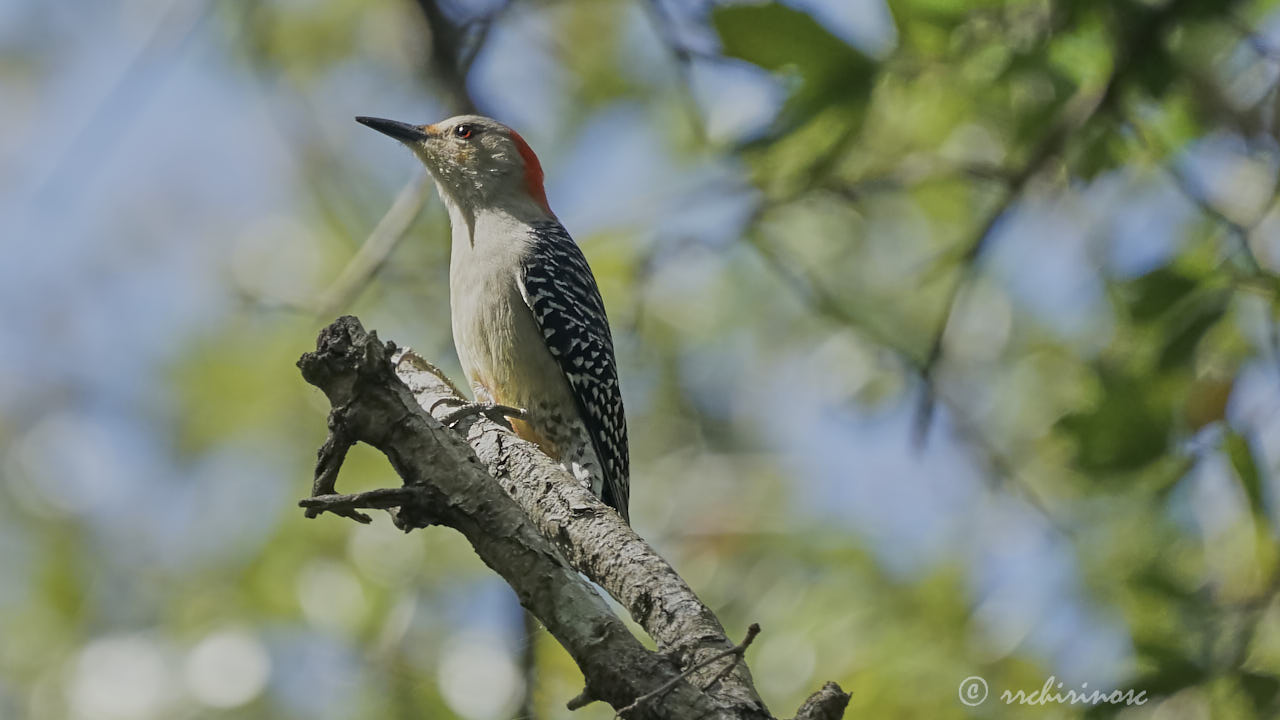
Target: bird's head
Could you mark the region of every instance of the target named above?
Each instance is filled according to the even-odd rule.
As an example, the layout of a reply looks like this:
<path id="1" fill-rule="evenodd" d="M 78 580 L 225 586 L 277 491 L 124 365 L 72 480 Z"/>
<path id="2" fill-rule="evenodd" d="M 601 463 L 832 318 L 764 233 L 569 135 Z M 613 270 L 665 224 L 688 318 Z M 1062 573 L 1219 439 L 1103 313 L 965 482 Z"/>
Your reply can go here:
<path id="1" fill-rule="evenodd" d="M 381 118 L 357 117 L 358 122 L 401 141 L 414 151 L 431 172 L 445 198 L 471 216 L 478 208 L 502 205 L 514 211 L 526 203 L 550 214 L 543 185 L 543 172 L 537 156 L 518 133 L 493 119 L 477 115 L 460 115 L 429 125 L 415 125 Z"/>

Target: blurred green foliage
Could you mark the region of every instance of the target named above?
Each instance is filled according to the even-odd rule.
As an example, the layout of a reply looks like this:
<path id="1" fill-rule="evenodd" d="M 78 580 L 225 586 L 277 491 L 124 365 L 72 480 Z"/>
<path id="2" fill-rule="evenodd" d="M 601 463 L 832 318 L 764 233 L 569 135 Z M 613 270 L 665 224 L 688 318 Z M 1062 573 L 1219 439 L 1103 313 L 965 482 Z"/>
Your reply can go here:
<path id="1" fill-rule="evenodd" d="M 902 0 L 839 15 L 845 3 L 672 3 L 515 0 L 486 9 L 444 5 L 463 48 L 491 73 L 469 81 L 480 108 L 516 122 L 527 108 L 479 91 L 529 61 L 553 99 L 534 138 L 555 185 L 582 137 L 625 116 L 655 133 L 668 166 L 625 187 L 634 209 L 575 233 L 598 275 L 616 330 L 633 433 L 635 521 L 737 635 L 752 621 L 765 630 L 747 657 L 766 701 L 782 717 L 827 679 L 854 693 L 848 718 L 1081 717 L 1275 718 L 1280 711 L 1280 620 L 1276 482 L 1280 461 L 1280 206 L 1277 201 L 1280 16 L 1271 0 Z M 8 509 L 0 513 L 22 561 L 1 568 L 23 592 L 0 599 L 0 717 L 489 718 L 512 713 L 521 685 L 514 659 L 531 642 L 539 663 L 531 697 L 540 717 L 610 718 L 607 708 L 563 711 L 582 681 L 566 654 L 543 634 L 525 635 L 510 597 L 456 536 L 436 530 L 400 537 L 383 518 L 367 529 L 329 518 L 306 522 L 292 501 L 304 493 L 327 408 L 292 368 L 321 324 L 307 305 L 343 267 L 412 166 L 407 155 L 372 155 L 375 140 L 336 128 L 395 87 L 447 115 L 419 1 L 271 0 L 217 6 L 209 32 L 234 84 L 254 89 L 291 153 L 289 226 L 246 223 L 214 273 L 237 305 L 196 328 L 153 373 L 163 398 L 144 408 L 154 438 L 180 469 L 171 486 L 199 500 L 164 536 L 185 538 L 177 563 L 143 530 L 102 532 L 84 510 L 58 504 L 55 484 L 28 455 L 45 411 L 29 408 L 0 418 Z M 447 218 L 434 202 L 349 312 L 456 373 L 447 325 Z M 1071 684 L 1145 690 L 1144 707 L 1006 706 L 999 692 L 1037 689 L 1052 675 Z M 397 483 L 382 457 L 356 450 L 340 482 L 348 491 Z M 733 72 L 774 91 L 778 103 L 753 124 L 716 123 L 751 113 L 747 89 L 716 90 Z M 206 465 L 221 455 L 261 459 L 268 481 L 248 488 Z M 243 697 L 217 693 L 258 652 L 267 652 L 266 686 Z M 708 224 L 669 228 L 663 216 L 723 196 L 736 203 Z M 117 703 L 109 689 L 169 674 L 177 688 Z M 979 708 L 959 702 L 957 684 L 977 674 L 993 693 Z M 167 505 L 112 510 L 142 528 Z M 51 72 L 45 63 L 5 60 L 8 74 Z M 875 43 L 847 32 L 887 18 Z M 917 415 L 925 385 L 939 401 L 927 416 Z M 608 146 L 584 150 L 603 166 L 614 161 Z M 239 666 L 201 665 L 199 648 Z M 199 485 L 238 487 L 229 499 Z"/>

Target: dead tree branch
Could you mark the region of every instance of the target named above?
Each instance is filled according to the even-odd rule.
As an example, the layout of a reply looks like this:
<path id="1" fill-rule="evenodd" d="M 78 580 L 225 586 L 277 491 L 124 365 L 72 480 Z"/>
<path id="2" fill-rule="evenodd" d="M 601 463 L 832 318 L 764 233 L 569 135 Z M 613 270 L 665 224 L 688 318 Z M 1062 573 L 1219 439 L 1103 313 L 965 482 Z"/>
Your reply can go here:
<path id="1" fill-rule="evenodd" d="M 305 380 L 324 391 L 331 403 L 330 434 L 317 464 L 316 496 L 301 502 L 310 516 L 328 511 L 361 520 L 360 508 L 386 508 L 403 530 L 442 524 L 463 533 L 481 559 L 509 583 L 523 604 L 567 650 L 584 674 L 586 689 L 577 701 L 601 700 L 628 711 L 627 718 L 720 718 L 771 720 L 740 657 L 749 641 L 736 645 L 727 639 L 719 622 L 670 565 L 608 508 L 535 447 L 483 416 L 461 420 L 456 431 L 443 426 L 427 409 L 435 406 L 442 417 L 451 410 L 439 400 L 457 396 L 456 390 L 436 368 L 411 352 L 380 341 L 353 317 L 343 317 L 321 332 L 316 349 L 298 361 Z M 335 495 L 332 484 L 348 446 L 362 441 L 384 452 L 406 486 L 350 495 Z M 797 720 L 839 718 L 849 697 L 830 683 L 802 706 Z M 658 643 L 659 653 L 645 649 L 579 572 L 606 589 Z M 736 655 L 728 670 L 714 661 Z M 662 698 L 636 702 L 656 692 Z"/>

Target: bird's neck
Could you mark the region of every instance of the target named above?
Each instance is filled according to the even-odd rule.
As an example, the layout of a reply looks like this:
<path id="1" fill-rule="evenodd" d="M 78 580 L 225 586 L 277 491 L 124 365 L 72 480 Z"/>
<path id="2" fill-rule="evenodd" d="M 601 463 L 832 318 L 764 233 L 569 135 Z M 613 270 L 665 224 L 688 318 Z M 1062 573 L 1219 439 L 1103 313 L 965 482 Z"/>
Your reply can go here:
<path id="1" fill-rule="evenodd" d="M 520 195 L 514 195 L 497 200 L 472 196 L 459 196 L 438 183 L 439 193 L 447 209 L 451 221 L 453 243 L 456 250 L 461 242 L 468 247 L 476 247 L 479 238 L 500 241 L 515 235 L 523 236 L 528 233 L 528 228 L 534 225 L 556 220 L 555 216 L 536 200 Z"/>
<path id="2" fill-rule="evenodd" d="M 487 208 L 479 209 L 469 218 L 461 208 L 453 207 L 450 211 L 452 229 L 449 273 L 451 302 L 457 307 L 467 293 L 475 293 L 477 288 L 500 288 L 505 292 L 516 287 L 517 278 L 512 274 L 512 270 L 523 266 L 535 243 L 535 227 L 547 221 L 545 212 L 537 221 L 531 222 L 520 215 L 501 209 Z"/>

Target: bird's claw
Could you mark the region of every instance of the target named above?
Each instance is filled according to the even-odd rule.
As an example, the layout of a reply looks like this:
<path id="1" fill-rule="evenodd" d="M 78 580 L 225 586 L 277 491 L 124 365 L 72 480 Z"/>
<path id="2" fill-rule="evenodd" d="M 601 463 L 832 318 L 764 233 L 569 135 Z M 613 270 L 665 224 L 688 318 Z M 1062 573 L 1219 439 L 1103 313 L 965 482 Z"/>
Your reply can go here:
<path id="1" fill-rule="evenodd" d="M 455 427 L 457 423 L 466 418 L 481 415 L 500 425 L 510 428 L 509 418 L 518 419 L 524 419 L 527 414 L 526 410 L 496 403 L 465 403 L 441 419 L 442 423 L 451 428 Z"/>
<path id="2" fill-rule="evenodd" d="M 469 405 L 470 403 L 462 398 L 454 395 L 439 398 L 428 407 L 428 412 L 433 415 L 438 407 L 445 406 L 452 406 L 456 407 Z"/>

